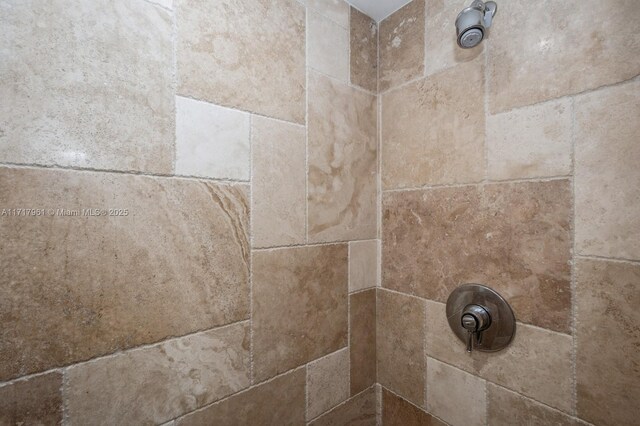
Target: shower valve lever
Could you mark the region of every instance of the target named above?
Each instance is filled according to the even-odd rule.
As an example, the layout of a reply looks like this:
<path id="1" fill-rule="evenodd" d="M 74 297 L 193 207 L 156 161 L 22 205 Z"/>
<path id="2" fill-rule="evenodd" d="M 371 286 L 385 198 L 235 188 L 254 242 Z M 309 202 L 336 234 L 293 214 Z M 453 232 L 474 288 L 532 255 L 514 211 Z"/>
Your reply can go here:
<path id="1" fill-rule="evenodd" d="M 461 319 L 462 326 L 467 330 L 467 352 L 472 352 L 473 348 L 473 341 L 475 335 L 476 344 L 481 344 L 482 340 L 482 332 L 490 326 L 491 322 L 491 318 L 487 310 L 481 306 L 473 304 L 465 306 Z"/>

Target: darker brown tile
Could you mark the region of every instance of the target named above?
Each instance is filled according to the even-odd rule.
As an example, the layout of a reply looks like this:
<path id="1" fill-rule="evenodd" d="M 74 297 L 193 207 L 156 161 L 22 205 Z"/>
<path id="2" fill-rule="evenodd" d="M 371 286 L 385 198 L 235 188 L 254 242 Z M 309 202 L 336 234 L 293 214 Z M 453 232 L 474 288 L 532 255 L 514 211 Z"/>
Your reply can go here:
<path id="1" fill-rule="evenodd" d="M 577 386 L 577 411 L 579 417 L 597 425 L 635 425 L 640 417 L 640 324 L 640 265 L 614 262 L 590 260 L 578 260 L 576 267 L 576 327 L 577 353 L 576 364 Z"/>
<path id="2" fill-rule="evenodd" d="M 0 217 L 0 257 L 5 267 L 0 268 L 0 342 L 0 380 L 67 364 L 130 347 L 246 319 L 249 311 L 248 224 L 248 186 L 215 184 L 210 182 L 104 173 L 4 168 L 0 171 L 0 197 L 7 208 L 78 209 L 128 209 L 127 216 L 8 216 Z"/>
<path id="3" fill-rule="evenodd" d="M 571 198 L 570 183 L 566 180 L 543 182 L 509 183 L 426 190 L 386 193 L 383 198 L 383 286 L 445 303 L 451 290 L 464 283 L 481 283 L 490 286 L 507 298 L 520 321 L 562 332 L 569 332 L 571 300 L 570 279 L 570 232 Z"/>
<path id="4" fill-rule="evenodd" d="M 348 333 L 347 290 L 348 283 L 347 270 L 347 244 L 318 246 L 259 251 L 253 251 L 253 348 L 254 374 L 258 381 L 266 379 L 346 346 Z"/>
<path id="5" fill-rule="evenodd" d="M 446 426 L 446 424 L 410 403 L 383 388 L 382 393 L 382 424 L 385 426 Z"/>
<path id="6" fill-rule="evenodd" d="M 351 372 L 350 376 L 351 386 L 351 395 L 354 395 L 364 390 L 376 382 L 376 289 L 372 289 L 365 291 L 350 295 L 350 358 Z"/>
<path id="7" fill-rule="evenodd" d="M 0 425 L 59 425 L 62 420 L 62 398 L 60 389 L 62 385 L 62 374 L 56 372 L 36 377 L 23 381 L 19 381 L 0 387 Z"/>
<path id="8" fill-rule="evenodd" d="M 377 92 L 378 36 L 378 25 L 374 20 L 351 6 L 350 19 L 350 61 L 351 83 L 373 92 Z"/>
<path id="9" fill-rule="evenodd" d="M 177 421 L 175 426 L 209 426 L 214 425 L 235 426 L 256 425 L 254 426 L 287 425 L 293 426 L 303 425 L 305 421 L 305 370 L 302 368 L 230 397 L 201 410 L 188 415 Z"/>
<path id="10" fill-rule="evenodd" d="M 311 426 L 376 426 L 376 390 L 372 387 L 361 393 L 308 424 Z"/>

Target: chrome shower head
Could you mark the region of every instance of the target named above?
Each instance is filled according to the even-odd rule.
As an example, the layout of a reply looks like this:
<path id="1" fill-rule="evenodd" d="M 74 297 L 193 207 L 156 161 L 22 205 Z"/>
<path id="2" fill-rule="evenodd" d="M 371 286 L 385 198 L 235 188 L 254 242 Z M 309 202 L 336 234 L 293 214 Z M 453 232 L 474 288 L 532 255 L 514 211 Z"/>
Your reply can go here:
<path id="1" fill-rule="evenodd" d="M 466 8 L 458 15 L 455 23 L 456 27 L 458 45 L 462 48 L 472 48 L 478 45 L 484 38 L 489 27 L 491 26 L 493 18 L 497 11 L 497 4 L 492 1 L 484 2 L 480 0 L 474 0 L 470 6 Z"/>

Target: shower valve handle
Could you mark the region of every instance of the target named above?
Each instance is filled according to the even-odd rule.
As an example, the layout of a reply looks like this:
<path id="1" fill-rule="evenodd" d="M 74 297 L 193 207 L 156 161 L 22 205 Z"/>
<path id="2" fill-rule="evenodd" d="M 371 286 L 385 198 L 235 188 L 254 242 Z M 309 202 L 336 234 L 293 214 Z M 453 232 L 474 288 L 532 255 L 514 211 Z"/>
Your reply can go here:
<path id="1" fill-rule="evenodd" d="M 491 324 L 491 318 L 486 309 L 479 305 L 471 304 L 466 306 L 462 314 L 461 319 L 462 327 L 467 330 L 467 352 L 472 352 L 473 348 L 473 341 L 475 335 L 476 344 L 480 344 L 482 340 L 482 332 L 488 328 Z"/>

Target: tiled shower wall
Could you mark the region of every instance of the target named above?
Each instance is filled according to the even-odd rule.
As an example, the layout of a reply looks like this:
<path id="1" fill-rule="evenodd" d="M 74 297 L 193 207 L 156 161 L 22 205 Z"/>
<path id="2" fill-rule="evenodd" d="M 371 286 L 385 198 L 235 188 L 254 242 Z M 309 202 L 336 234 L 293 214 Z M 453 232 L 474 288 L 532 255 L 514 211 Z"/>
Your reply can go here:
<path id="1" fill-rule="evenodd" d="M 382 286 L 377 295 L 377 378 L 383 389 L 383 424 L 520 425 L 634 425 L 640 416 L 640 311 L 640 98 L 640 38 L 632 23 L 640 19 L 638 3 L 628 0 L 540 1 L 513 0 L 501 2 L 488 38 L 476 49 L 466 51 L 456 48 L 453 21 L 466 2 L 455 0 L 414 0 L 380 24 L 380 90 L 382 209 Z M 508 348 L 498 353 L 465 353 L 465 345 L 454 337 L 447 323 L 444 303 L 455 286 L 472 282 L 490 285 L 508 299 L 518 319 L 516 338 Z"/>
<path id="2" fill-rule="evenodd" d="M 0 424 L 305 424 L 344 424 L 354 418 L 370 423 L 376 421 L 375 360 L 375 289 L 378 279 L 377 25 L 339 0 L 160 0 L 0 1 L 0 209 L 0 324 Z"/>

